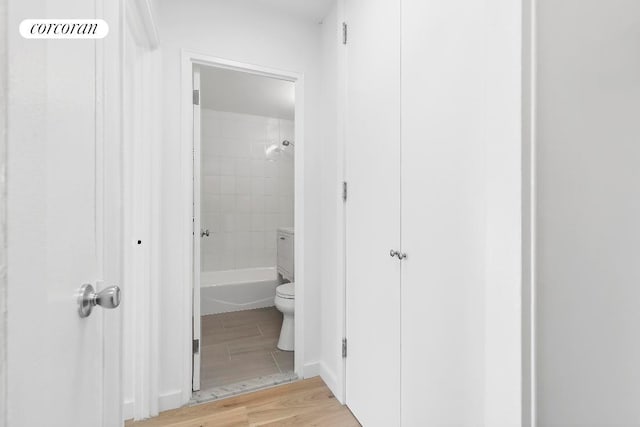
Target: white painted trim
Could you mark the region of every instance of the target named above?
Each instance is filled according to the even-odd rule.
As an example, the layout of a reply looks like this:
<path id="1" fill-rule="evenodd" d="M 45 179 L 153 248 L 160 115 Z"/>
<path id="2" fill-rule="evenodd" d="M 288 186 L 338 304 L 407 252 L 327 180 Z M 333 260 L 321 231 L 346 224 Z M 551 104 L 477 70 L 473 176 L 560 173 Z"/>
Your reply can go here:
<path id="1" fill-rule="evenodd" d="M 155 21 L 153 10 L 150 0 L 130 0 L 125 2 L 126 8 L 127 20 L 132 19 L 129 24 L 133 26 L 133 33 L 139 45 L 144 46 L 151 50 L 154 50 L 159 47 L 159 39 L 157 27 Z"/>
<path id="2" fill-rule="evenodd" d="M 530 109 L 530 142 L 531 146 L 530 153 L 530 174 L 529 178 L 530 192 L 530 243 L 531 247 L 530 258 L 530 297 L 531 301 L 530 316 L 530 338 L 531 342 L 530 363 L 530 377 L 531 427 L 537 427 L 537 379 L 536 375 L 537 353 L 536 326 L 537 296 L 537 277 L 536 273 L 537 259 L 537 171 L 537 134 L 536 130 L 537 114 L 537 0 L 530 0 L 531 4 L 530 69 L 531 78 L 530 82 L 531 86 L 530 93 L 531 100 Z"/>
<path id="3" fill-rule="evenodd" d="M 341 388 L 338 377 L 335 372 L 328 369 L 325 362 L 321 360 L 319 368 L 319 374 L 327 386 L 333 393 L 336 398 L 343 404 L 345 403 L 339 400 L 334 390 L 340 390 Z"/>
<path id="4" fill-rule="evenodd" d="M 123 402 L 122 409 L 122 418 L 124 421 L 131 420 L 134 418 L 134 401 L 132 400 L 128 400 Z"/>
<path id="5" fill-rule="evenodd" d="M 159 396 L 159 412 L 161 412 L 179 407 L 182 405 L 182 391 L 178 390 L 172 392 L 163 394 Z M 132 420 L 134 417 L 134 405 L 135 405 L 133 400 L 128 400 L 123 403 L 122 410 L 123 415 L 122 418 L 124 420 Z"/>
<path id="6" fill-rule="evenodd" d="M 319 361 L 311 361 L 313 362 L 309 362 L 304 365 L 304 376 L 300 377 L 306 379 L 318 376 L 320 376 L 322 371 L 322 363 Z"/>
<path id="7" fill-rule="evenodd" d="M 193 142 L 192 74 L 194 64 L 238 71 L 295 82 L 295 137 L 296 145 L 294 161 L 295 173 L 294 207 L 295 231 L 294 265 L 296 288 L 295 311 L 295 343 L 294 368 L 297 375 L 301 378 L 307 377 L 307 368 L 304 364 L 304 300 L 305 278 L 304 257 L 305 233 L 304 210 L 304 106 L 305 102 L 304 91 L 304 74 L 244 63 L 183 49 L 181 63 L 181 139 L 182 195 L 182 219 L 183 237 L 181 247 L 184 255 L 182 259 L 183 295 L 182 337 L 177 345 L 183 348 L 183 376 L 182 403 L 186 404 L 191 398 L 192 379 L 191 324 L 193 312 L 192 302 L 193 282 L 193 235 L 192 230 L 193 182 L 193 164 L 192 160 Z"/>
<path id="8" fill-rule="evenodd" d="M 171 392 L 160 395 L 159 400 L 159 411 L 161 412 L 179 407 L 182 403 L 182 390 L 176 390 Z"/>
<path id="9" fill-rule="evenodd" d="M 342 191 L 342 182 L 346 180 L 346 124 L 347 90 L 347 49 L 345 45 L 340 44 L 338 48 L 338 82 L 337 86 L 338 90 L 337 100 L 336 123 L 338 129 L 337 148 L 337 159 L 338 182 L 340 186 L 338 190 L 338 200 L 340 200 Z M 346 204 L 342 203 L 341 207 L 338 211 L 337 225 L 338 235 L 338 249 L 336 254 L 337 270 L 336 282 L 338 286 L 337 313 L 338 338 L 346 338 L 346 214 Z M 340 403 L 346 404 L 346 358 L 341 358 L 333 387 L 329 386 Z M 346 21 L 346 0 L 337 0 L 337 12 L 338 30 L 341 34 L 342 28 L 341 23 Z"/>
<path id="10" fill-rule="evenodd" d="M 522 29 L 522 174 L 522 306 L 522 427 L 536 427 L 536 414 L 536 285 L 536 183 L 536 66 L 536 0 L 522 0 Z"/>
<path id="11" fill-rule="evenodd" d="M 193 171 L 193 184 L 192 188 L 193 200 L 193 237 L 192 241 L 193 259 L 193 269 L 192 316 L 193 340 L 201 340 L 201 307 L 200 303 L 201 257 L 201 240 L 202 236 L 199 234 L 201 229 L 201 127 L 201 105 L 192 105 L 193 111 L 193 130 L 192 134 L 193 142 L 193 155 L 192 159 Z M 197 351 L 199 352 L 192 355 L 192 391 L 200 391 L 201 355 L 201 351 Z M 193 90 L 201 90 L 199 66 L 194 66 L 192 71 L 193 81 L 192 79 Z"/>
<path id="12" fill-rule="evenodd" d="M 7 306 L 7 289 L 8 285 L 7 278 L 7 214 L 6 210 L 7 196 L 6 166 L 7 160 L 7 103 L 8 81 L 7 77 L 8 57 L 7 48 L 8 40 L 4 35 L 0 40 L 0 425 L 5 426 L 7 422 Z M 7 1 L 0 0 L 0 26 L 7 29 Z"/>
<path id="13" fill-rule="evenodd" d="M 160 190 L 161 154 L 156 148 L 160 135 L 160 112 L 158 98 L 160 94 L 159 74 L 154 72 L 160 65 L 160 53 L 149 34 L 149 22 L 154 22 L 150 7 L 142 7 L 147 1 L 124 2 L 121 35 L 123 92 L 122 103 L 123 145 L 122 154 L 123 182 L 122 186 L 124 215 L 122 219 L 123 239 L 122 249 L 124 270 L 123 291 L 129 308 L 127 312 L 130 317 L 125 324 L 133 336 L 132 361 L 134 367 L 132 416 L 136 419 L 144 419 L 158 414 L 159 400 L 159 332 L 158 328 L 159 308 L 160 223 L 158 215 L 153 214 L 160 209 Z M 128 65 L 127 58 L 131 58 L 132 63 Z M 125 404 L 125 412 L 130 410 Z"/>

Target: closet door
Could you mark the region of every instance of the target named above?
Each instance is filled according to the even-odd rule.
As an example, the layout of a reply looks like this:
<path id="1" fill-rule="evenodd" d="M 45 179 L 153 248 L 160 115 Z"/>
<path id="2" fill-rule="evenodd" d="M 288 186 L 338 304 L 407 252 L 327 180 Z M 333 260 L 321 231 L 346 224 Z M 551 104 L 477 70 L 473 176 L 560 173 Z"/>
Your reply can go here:
<path id="1" fill-rule="evenodd" d="M 402 262 L 402 415 L 402 426 L 475 426 L 483 424 L 484 320 L 483 304 L 484 268 L 483 139 L 483 36 L 483 1 L 402 0 L 402 251 L 408 255 Z"/>
<path id="2" fill-rule="evenodd" d="M 348 184 L 348 199 L 346 203 L 346 297 L 348 353 L 346 361 L 346 403 L 362 424 L 368 427 L 383 426 L 399 426 L 400 399 L 400 260 L 390 256 L 390 249 L 399 249 L 400 200 L 399 196 L 400 160 L 400 86 L 399 1 L 379 0 L 347 0 L 348 44 L 344 47 L 348 50 L 346 152 L 346 177 Z"/>

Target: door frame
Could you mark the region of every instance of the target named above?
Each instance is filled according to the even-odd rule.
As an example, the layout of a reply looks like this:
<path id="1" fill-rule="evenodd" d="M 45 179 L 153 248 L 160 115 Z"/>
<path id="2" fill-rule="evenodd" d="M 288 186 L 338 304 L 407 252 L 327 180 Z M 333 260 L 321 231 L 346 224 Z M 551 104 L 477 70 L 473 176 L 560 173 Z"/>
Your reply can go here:
<path id="1" fill-rule="evenodd" d="M 4 64 L 0 68 L 0 349 L 0 395 L 0 425 L 6 425 L 7 421 L 7 324 L 7 271 L 6 267 L 7 259 L 7 231 L 6 227 L 7 221 L 7 183 L 6 179 L 7 145 L 7 122 L 8 68 L 6 64 L 8 60 L 8 38 L 3 36 L 0 40 L 0 64 Z M 0 23 L 4 28 L 8 28 L 7 0 L 0 0 Z"/>
<path id="2" fill-rule="evenodd" d="M 130 419 L 138 420 L 157 415 L 161 408 L 158 385 L 159 360 L 157 356 L 160 337 L 158 326 L 159 271 L 160 259 L 160 219 L 153 212 L 159 212 L 161 190 L 157 183 L 161 174 L 161 154 L 157 149 L 157 143 L 161 138 L 161 110 L 158 102 L 161 92 L 160 74 L 152 71 L 161 69 L 158 33 L 150 0 L 133 0 L 126 2 L 118 1 L 119 7 L 117 36 L 111 42 L 119 48 L 118 66 L 120 99 L 116 110 L 120 124 L 118 137 L 120 142 L 119 162 L 122 176 L 120 208 L 121 224 L 120 256 L 121 280 L 123 294 L 122 323 L 119 334 L 123 344 L 119 389 L 121 410 L 119 421 Z M 106 59 L 105 66 L 113 66 Z"/>
<path id="3" fill-rule="evenodd" d="M 192 241 L 193 257 L 193 287 L 194 291 L 192 294 L 192 319 L 201 319 L 200 291 L 201 275 L 201 260 L 202 244 L 201 240 L 203 236 L 200 234 L 201 228 L 201 194 L 202 190 L 201 175 L 201 146 L 202 140 L 201 136 L 202 124 L 201 122 L 202 110 L 199 99 L 198 103 L 192 102 L 193 115 L 192 119 L 193 125 L 193 131 L 192 135 L 193 141 L 193 184 L 192 188 L 193 200 L 193 237 Z M 199 391 L 201 387 L 200 383 L 201 361 L 201 351 L 200 347 L 202 338 L 201 322 L 192 321 L 192 339 L 199 341 L 198 352 L 192 351 L 192 391 Z M 192 72 L 192 89 L 195 94 L 196 89 L 200 94 L 201 88 L 200 65 L 194 65 Z"/>
<path id="4" fill-rule="evenodd" d="M 226 59 L 182 48 L 181 55 L 181 159 L 182 171 L 181 182 L 183 198 L 181 204 L 182 241 L 181 246 L 183 256 L 180 262 L 182 266 L 183 298 L 182 339 L 178 344 L 183 350 L 183 384 L 182 391 L 183 403 L 191 400 L 193 371 L 192 362 L 192 325 L 194 292 L 199 292 L 200 286 L 194 280 L 194 241 L 196 237 L 193 226 L 193 212 L 194 208 L 193 185 L 194 174 L 193 159 L 193 106 L 192 79 L 194 66 L 206 66 L 238 71 L 293 82 L 295 86 L 295 117 L 294 122 L 296 147 L 294 157 L 294 199 L 294 223 L 295 235 L 294 262 L 296 290 L 295 307 L 295 341 L 294 370 L 299 378 L 304 378 L 304 291 L 305 278 L 304 257 L 305 231 L 304 198 L 304 74 Z"/>
<path id="5" fill-rule="evenodd" d="M 536 105 L 537 36 L 536 17 L 537 0 L 522 0 L 523 19 L 522 24 L 522 149 L 521 153 L 522 225 L 522 272 L 521 311 L 522 403 L 522 427 L 533 427 L 537 426 L 536 377 L 536 240 L 537 206 L 536 187 Z"/>

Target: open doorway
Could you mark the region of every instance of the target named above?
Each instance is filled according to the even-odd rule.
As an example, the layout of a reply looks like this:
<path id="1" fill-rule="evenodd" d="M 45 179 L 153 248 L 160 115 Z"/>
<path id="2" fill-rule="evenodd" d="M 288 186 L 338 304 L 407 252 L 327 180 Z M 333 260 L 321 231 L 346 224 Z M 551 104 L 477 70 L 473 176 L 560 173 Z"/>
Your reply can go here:
<path id="1" fill-rule="evenodd" d="M 295 83 L 290 80 L 243 70 L 201 64 L 193 67 L 194 140 L 193 187 L 193 388 L 197 400 L 222 397 L 294 380 L 296 376 L 294 366 L 296 308 L 296 229 L 295 225 L 296 187 L 296 152 Z"/>

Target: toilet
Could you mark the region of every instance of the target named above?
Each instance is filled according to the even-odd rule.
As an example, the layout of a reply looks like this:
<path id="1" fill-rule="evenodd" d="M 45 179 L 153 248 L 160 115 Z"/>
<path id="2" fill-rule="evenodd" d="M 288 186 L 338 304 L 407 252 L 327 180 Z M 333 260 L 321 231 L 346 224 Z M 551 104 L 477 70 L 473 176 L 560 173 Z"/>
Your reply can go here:
<path id="1" fill-rule="evenodd" d="M 277 346 L 280 350 L 287 351 L 294 351 L 295 334 L 294 325 L 295 294 L 294 271 L 294 230 L 291 228 L 279 228 L 277 231 L 277 271 L 282 280 L 288 282 L 276 287 L 275 306 L 283 315 L 283 320 L 279 340 Z"/>
<path id="2" fill-rule="evenodd" d="M 277 346 L 280 350 L 287 351 L 294 351 L 294 318 L 295 296 L 295 286 L 293 282 L 279 285 L 276 289 L 275 306 L 283 315 L 283 320 L 279 340 Z"/>

